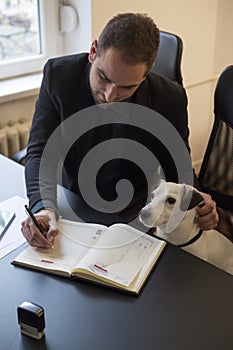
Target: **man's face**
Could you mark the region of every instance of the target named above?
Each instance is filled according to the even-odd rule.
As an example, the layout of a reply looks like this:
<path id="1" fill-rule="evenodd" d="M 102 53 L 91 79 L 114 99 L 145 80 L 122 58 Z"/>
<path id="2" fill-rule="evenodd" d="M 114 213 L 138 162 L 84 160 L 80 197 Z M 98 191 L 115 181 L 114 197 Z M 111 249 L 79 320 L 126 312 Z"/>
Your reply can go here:
<path id="1" fill-rule="evenodd" d="M 103 52 L 102 52 L 100 56 L 96 56 L 96 48 L 97 42 L 93 42 L 89 56 L 89 60 L 92 64 L 90 74 L 90 83 L 93 95 L 96 103 L 104 103 L 115 102 L 127 99 L 134 93 L 146 77 L 147 69 L 146 65 L 142 63 L 131 65 L 124 63 L 118 50 L 110 48 Z"/>

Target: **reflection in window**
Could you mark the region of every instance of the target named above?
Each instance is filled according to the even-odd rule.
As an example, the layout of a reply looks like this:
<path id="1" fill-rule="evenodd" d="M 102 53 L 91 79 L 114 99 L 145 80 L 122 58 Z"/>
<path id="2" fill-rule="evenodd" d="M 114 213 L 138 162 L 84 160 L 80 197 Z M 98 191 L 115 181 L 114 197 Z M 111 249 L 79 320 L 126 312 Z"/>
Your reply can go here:
<path id="1" fill-rule="evenodd" d="M 0 60 L 3 61 L 19 58 L 37 55 L 41 53 L 41 46 L 39 20 L 39 0 L 0 0 Z"/>

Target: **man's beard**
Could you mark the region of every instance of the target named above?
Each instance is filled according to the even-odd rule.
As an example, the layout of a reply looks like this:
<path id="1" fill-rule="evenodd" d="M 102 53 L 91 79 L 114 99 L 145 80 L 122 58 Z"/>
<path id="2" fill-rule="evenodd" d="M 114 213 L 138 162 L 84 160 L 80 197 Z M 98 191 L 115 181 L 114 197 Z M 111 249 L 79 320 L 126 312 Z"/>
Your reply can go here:
<path id="1" fill-rule="evenodd" d="M 94 100 L 95 104 L 100 104 L 100 103 L 96 95 L 96 94 L 92 88 L 91 87 L 91 92 L 93 100 Z"/>

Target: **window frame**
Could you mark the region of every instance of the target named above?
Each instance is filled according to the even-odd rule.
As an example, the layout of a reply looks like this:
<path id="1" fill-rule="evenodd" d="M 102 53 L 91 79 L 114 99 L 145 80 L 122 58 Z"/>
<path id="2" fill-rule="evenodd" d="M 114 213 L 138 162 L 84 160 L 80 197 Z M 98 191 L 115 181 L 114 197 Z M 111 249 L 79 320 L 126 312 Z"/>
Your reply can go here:
<path id="1" fill-rule="evenodd" d="M 62 54 L 62 36 L 59 30 L 59 0 L 38 0 L 39 11 L 40 15 L 41 46 L 42 53 L 32 56 L 3 61 L 0 61 L 0 80 L 29 74 L 41 72 L 44 65 L 48 58 L 52 56 L 57 56 Z"/>

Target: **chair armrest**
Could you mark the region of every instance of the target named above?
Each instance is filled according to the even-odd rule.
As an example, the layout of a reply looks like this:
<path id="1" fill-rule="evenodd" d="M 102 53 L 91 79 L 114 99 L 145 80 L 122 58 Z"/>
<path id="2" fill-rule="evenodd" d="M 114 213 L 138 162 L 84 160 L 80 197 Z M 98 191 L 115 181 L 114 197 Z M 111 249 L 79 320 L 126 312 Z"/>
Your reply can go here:
<path id="1" fill-rule="evenodd" d="M 12 160 L 16 161 L 17 163 L 24 164 L 25 159 L 27 150 L 26 146 L 25 148 L 24 148 L 16 153 L 16 154 L 13 155 Z"/>

